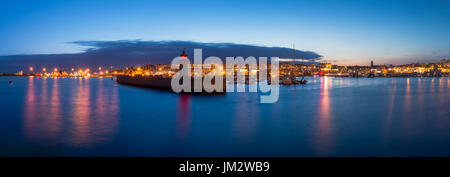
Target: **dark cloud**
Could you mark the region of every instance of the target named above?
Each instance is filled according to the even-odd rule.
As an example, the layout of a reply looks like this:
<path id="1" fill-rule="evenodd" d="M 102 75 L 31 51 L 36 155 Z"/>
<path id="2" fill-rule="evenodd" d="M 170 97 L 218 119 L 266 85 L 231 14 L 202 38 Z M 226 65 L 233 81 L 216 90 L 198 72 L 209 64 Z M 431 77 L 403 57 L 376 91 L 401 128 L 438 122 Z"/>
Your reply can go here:
<path id="1" fill-rule="evenodd" d="M 71 43 L 87 47 L 90 47 L 83 52 L 74 54 L 57 54 L 35 55 L 22 55 L 0 56 L 0 72 L 14 72 L 34 65 L 36 68 L 45 67 L 58 67 L 67 69 L 73 67 L 96 67 L 100 66 L 107 67 L 112 66 L 122 68 L 130 66 L 146 64 L 154 64 L 169 63 L 175 57 L 179 55 L 185 47 L 189 58 L 193 58 L 193 48 L 203 48 L 203 59 L 209 56 L 217 56 L 223 59 L 226 57 L 233 57 L 240 56 L 244 57 L 253 56 L 258 57 L 262 56 L 269 57 L 292 58 L 293 52 L 291 48 L 275 47 L 270 47 L 240 44 L 230 43 L 204 43 L 188 41 L 138 41 L 121 40 L 119 41 L 76 41 Z M 320 58 L 321 56 L 314 52 L 296 50 L 296 56 L 311 60 Z"/>

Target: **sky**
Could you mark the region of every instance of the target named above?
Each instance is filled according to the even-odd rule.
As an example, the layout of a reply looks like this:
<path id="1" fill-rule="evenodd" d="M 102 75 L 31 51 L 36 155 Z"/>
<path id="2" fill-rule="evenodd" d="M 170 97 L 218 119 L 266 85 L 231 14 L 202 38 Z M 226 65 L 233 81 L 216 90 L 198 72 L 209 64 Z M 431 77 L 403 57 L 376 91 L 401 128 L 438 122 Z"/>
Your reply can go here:
<path id="1" fill-rule="evenodd" d="M 294 0 L 261 1 L 253 0 L 219 0 L 213 1 L 201 0 L 171 1 L 133 0 L 122 1 L 114 0 L 43 0 L 37 1 L 15 0 L 13 1 L 3 1 L 0 7 L 0 56 L 19 55 L 60 54 L 83 53 L 90 46 L 80 45 L 75 41 L 107 41 L 130 40 L 153 41 L 190 41 L 208 43 L 232 43 L 271 47 L 284 47 L 291 48 L 295 43 L 295 48 L 304 51 L 312 51 L 337 64 L 348 65 L 368 65 L 372 59 L 377 64 L 397 64 L 424 61 L 437 61 L 443 58 L 450 58 L 450 1 L 424 0 L 313 0 L 306 1 Z"/>
<path id="2" fill-rule="evenodd" d="M 223 62 L 228 57 L 236 57 L 240 56 L 245 58 L 252 56 L 256 58 L 263 57 L 277 57 L 287 60 L 291 59 L 294 53 L 292 48 L 280 47 L 270 47 L 231 43 L 210 43 L 187 41 L 153 41 L 131 40 L 121 40 L 117 41 L 76 41 L 72 43 L 87 47 L 84 51 L 76 53 L 54 54 L 41 54 L 19 55 L 0 56 L 0 72 L 13 73 L 21 70 L 28 72 L 30 67 L 33 67 L 36 71 L 40 71 L 44 68 L 56 68 L 67 71 L 73 68 L 77 70 L 81 69 L 84 70 L 90 68 L 106 68 L 123 69 L 129 67 L 143 66 L 149 64 L 166 64 L 171 63 L 171 60 L 180 55 L 184 49 L 189 59 L 194 59 L 194 49 L 202 49 L 202 58 L 203 60 L 210 56 L 215 56 L 221 58 Z M 306 64 L 322 62 L 322 56 L 315 52 L 296 50 L 295 54 L 303 59 L 302 62 Z"/>

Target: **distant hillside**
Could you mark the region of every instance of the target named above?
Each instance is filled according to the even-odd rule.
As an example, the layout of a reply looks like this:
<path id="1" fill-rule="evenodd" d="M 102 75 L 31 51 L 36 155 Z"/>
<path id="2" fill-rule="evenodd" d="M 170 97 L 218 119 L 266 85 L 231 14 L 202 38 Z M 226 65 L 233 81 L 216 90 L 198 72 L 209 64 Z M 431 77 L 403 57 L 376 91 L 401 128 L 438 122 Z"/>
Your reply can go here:
<path id="1" fill-rule="evenodd" d="M 186 48 L 186 52 L 190 58 L 193 58 L 193 48 L 203 48 L 203 59 L 209 56 L 217 56 L 223 59 L 228 56 L 231 57 L 242 56 L 244 57 L 253 56 L 257 57 L 262 56 L 270 57 L 291 58 L 293 52 L 291 48 L 275 47 L 270 47 L 229 43 L 204 43 L 188 41 L 77 41 L 73 44 L 90 47 L 90 48 L 81 53 L 73 54 L 53 54 L 31 55 L 20 55 L 0 56 L 0 72 L 6 73 L 9 72 L 16 72 L 20 70 L 26 70 L 29 66 L 33 66 L 38 70 L 43 67 L 51 68 L 56 67 L 63 69 L 68 69 L 73 67 L 78 68 L 96 68 L 100 66 L 108 69 L 111 65 L 115 68 L 121 68 L 138 65 L 147 64 L 155 64 L 170 63 L 173 58 L 179 55 L 184 48 Z M 301 56 L 305 59 L 317 59 L 322 56 L 314 52 L 296 50 L 296 55 Z"/>

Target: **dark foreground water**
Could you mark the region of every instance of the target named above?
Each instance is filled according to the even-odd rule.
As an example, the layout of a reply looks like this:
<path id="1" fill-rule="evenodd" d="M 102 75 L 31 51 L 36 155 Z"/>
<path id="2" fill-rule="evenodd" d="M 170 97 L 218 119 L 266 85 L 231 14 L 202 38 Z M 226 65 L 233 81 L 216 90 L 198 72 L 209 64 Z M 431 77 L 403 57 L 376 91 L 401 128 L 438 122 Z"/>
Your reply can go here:
<path id="1" fill-rule="evenodd" d="M 322 78 L 318 77 L 308 78 L 309 82 L 306 86 L 281 86 L 279 101 L 273 104 L 260 104 L 258 93 L 231 93 L 213 96 L 191 95 L 180 95 L 169 92 L 119 85 L 110 78 L 66 78 L 0 77 L 0 156 L 450 156 L 450 78 Z M 8 84 L 9 79 L 13 81 L 12 85 Z"/>

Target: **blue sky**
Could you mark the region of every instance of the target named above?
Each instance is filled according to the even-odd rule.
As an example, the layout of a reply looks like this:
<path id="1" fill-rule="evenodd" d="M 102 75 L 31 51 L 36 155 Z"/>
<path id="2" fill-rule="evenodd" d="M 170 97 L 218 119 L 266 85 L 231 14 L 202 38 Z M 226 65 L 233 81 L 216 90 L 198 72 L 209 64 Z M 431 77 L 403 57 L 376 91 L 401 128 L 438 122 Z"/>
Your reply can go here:
<path id="1" fill-rule="evenodd" d="M 72 53 L 82 52 L 86 47 L 75 45 L 72 41 L 90 41 L 141 40 L 176 40 L 206 42 L 227 42 L 265 46 L 291 47 L 294 42 L 297 49 L 317 52 L 327 59 L 336 60 L 338 64 L 367 64 L 372 60 L 379 63 L 390 63 L 394 64 L 427 60 L 434 61 L 444 58 L 450 58 L 450 1 L 425 1 L 408 0 L 403 1 L 389 0 L 349 0 L 271 1 L 267 0 L 261 1 L 252 0 L 246 1 L 207 1 L 203 0 L 189 1 L 151 1 L 81 0 L 57 0 L 18 1 L 4 1 L 0 7 L 0 55 Z"/>

